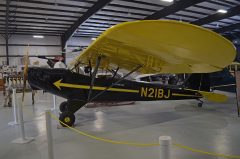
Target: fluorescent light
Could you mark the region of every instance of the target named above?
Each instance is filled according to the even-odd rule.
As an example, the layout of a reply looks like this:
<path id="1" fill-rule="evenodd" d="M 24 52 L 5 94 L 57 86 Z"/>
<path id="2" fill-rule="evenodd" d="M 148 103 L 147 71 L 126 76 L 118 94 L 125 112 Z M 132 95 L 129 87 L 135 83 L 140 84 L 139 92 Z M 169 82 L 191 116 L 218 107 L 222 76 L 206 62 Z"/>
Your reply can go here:
<path id="1" fill-rule="evenodd" d="M 160 1 L 169 2 L 173 2 L 173 0 L 162 0 Z"/>
<path id="2" fill-rule="evenodd" d="M 216 11 L 219 13 L 223 13 L 223 14 L 227 13 L 227 10 L 224 9 L 220 9 Z"/>
<path id="3" fill-rule="evenodd" d="M 41 35 L 33 35 L 33 38 L 41 38 L 41 39 L 45 37 Z"/>

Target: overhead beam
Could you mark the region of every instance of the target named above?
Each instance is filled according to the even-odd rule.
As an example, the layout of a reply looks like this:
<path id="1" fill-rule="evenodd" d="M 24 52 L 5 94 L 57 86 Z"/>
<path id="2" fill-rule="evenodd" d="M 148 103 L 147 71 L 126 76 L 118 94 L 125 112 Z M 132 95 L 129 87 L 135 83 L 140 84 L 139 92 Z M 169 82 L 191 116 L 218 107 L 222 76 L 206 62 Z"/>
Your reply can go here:
<path id="1" fill-rule="evenodd" d="M 197 25 L 202 25 L 207 24 L 221 20 L 227 18 L 240 14 L 240 5 L 239 5 L 237 6 L 236 6 L 232 8 L 230 8 L 226 14 L 218 13 L 213 14 L 206 17 L 200 19 L 193 22 L 191 23 Z"/>
<path id="2" fill-rule="evenodd" d="M 32 30 L 26 31 L 21 31 L 15 30 L 13 31 L 9 30 L 8 32 L 9 34 L 22 33 L 32 33 L 36 35 L 43 34 L 51 34 L 60 35 L 60 33 L 52 31 L 53 32 L 47 31 L 30 31 Z M 4 33 L 7 31 L 3 30 L 0 29 L 0 32 L 4 32 Z"/>
<path id="3" fill-rule="evenodd" d="M 72 5 L 71 3 L 67 4 L 68 3 L 64 4 L 66 3 L 62 3 L 55 1 L 56 2 L 52 1 L 54 2 L 44 1 L 35 0 L 33 1 L 26 0 L 22 0 L 19 2 L 22 2 L 34 5 L 43 5 L 56 6 L 65 7 L 69 7 L 77 9 L 81 8 L 86 9 L 90 8 L 87 6 L 86 6 L 80 5 Z M 10 1 L 18 2 L 20 1 L 18 0 L 12 0 Z M 89 2 L 81 2 L 84 3 L 86 4 L 85 5 Z"/>
<path id="4" fill-rule="evenodd" d="M 65 29 L 59 30 L 61 29 L 49 29 L 44 27 L 40 28 L 24 28 L 16 27 L 18 28 L 10 27 L 8 25 L 8 29 L 9 32 L 14 31 L 52 31 L 61 33 L 65 31 Z M 5 29 L 7 29 L 6 27 L 1 27 L 0 25 L 0 30 Z"/>
<path id="5" fill-rule="evenodd" d="M 167 16 L 174 13 L 189 7 L 194 5 L 198 3 L 204 2 L 206 0 L 193 0 L 195 1 L 189 0 L 181 0 L 174 2 L 172 5 L 168 6 L 163 9 L 156 12 L 151 15 L 150 15 L 143 19 L 148 20 L 159 19 Z"/>
<path id="6" fill-rule="evenodd" d="M 240 34 L 236 33 L 231 34 L 223 35 L 223 36 L 232 41 L 239 39 L 240 41 Z"/>
<path id="7" fill-rule="evenodd" d="M 155 6 L 160 7 L 166 7 L 164 5 L 153 3 L 155 2 L 150 1 L 146 1 L 146 2 L 139 0 L 130 0 L 132 1 L 126 0 L 122 0 L 120 1 L 129 2 L 136 3 L 142 5 L 147 5 L 153 7 L 157 7 Z"/>
<path id="8" fill-rule="evenodd" d="M 133 6 L 127 6 L 123 4 L 114 4 L 113 3 L 109 4 L 110 7 L 114 7 L 125 8 L 131 10 L 137 10 L 142 12 L 143 11 L 150 12 L 154 12 L 158 10 L 159 9 L 150 9 L 145 7 Z M 131 2 L 130 0 L 129 2 Z"/>
<path id="9" fill-rule="evenodd" d="M 98 0 L 92 7 L 88 9 L 88 11 L 79 18 L 63 35 L 62 38 L 62 45 L 65 46 L 68 39 L 73 36 L 74 32 L 78 29 L 81 24 L 82 24 L 89 18 L 94 14 L 104 7 L 105 6 L 113 0 Z"/>
<path id="10" fill-rule="evenodd" d="M 13 35 L 38 35 L 51 36 L 61 36 L 59 34 L 53 33 L 40 33 L 26 32 L 14 32 L 10 34 Z M 0 31 L 0 34 L 4 33 Z"/>
<path id="11" fill-rule="evenodd" d="M 69 29 L 70 23 L 62 22 L 55 22 L 53 21 L 49 22 L 50 21 L 43 23 L 45 22 L 40 21 L 36 21 L 30 20 L 32 21 L 26 20 L 22 20 L 17 19 L 13 20 L 10 20 L 8 21 L 12 24 L 10 25 L 18 23 L 22 23 L 27 24 L 25 23 L 30 24 L 36 24 L 34 25 L 38 24 L 36 25 L 41 24 L 42 24 L 45 25 L 43 24 L 48 25 L 56 25 L 67 26 Z M 0 20 L 1 22 L 1 18 Z"/>
<path id="12" fill-rule="evenodd" d="M 9 7 L 14 8 L 29 9 L 35 10 L 38 11 L 48 11 L 64 13 L 72 13 L 76 14 L 80 13 L 84 13 L 83 11 L 69 10 L 60 9 L 48 8 L 39 6 L 35 7 L 31 6 L 24 6 L 12 4 L 11 3 Z M 6 5 L 4 4 L 0 4 L 1 7 L 6 7 Z"/>
<path id="13" fill-rule="evenodd" d="M 68 15 L 64 14 L 57 14 L 43 13 L 33 12 L 25 11 L 21 11 L 16 10 L 13 12 L 19 15 L 20 14 L 29 15 L 33 16 L 31 15 L 38 16 L 42 16 L 46 17 L 50 16 L 55 17 L 70 18 L 78 18 L 79 16 Z M 0 9 L 1 14 L 2 13 L 5 13 L 6 10 L 2 9 Z M 83 14 L 84 12 L 83 13 L 79 13 L 79 14 Z"/>
<path id="14" fill-rule="evenodd" d="M 115 10 L 111 8 L 104 8 L 100 11 L 107 12 L 120 14 L 119 13 L 125 14 L 129 14 L 130 13 L 132 15 L 142 16 L 146 16 L 149 14 L 143 13 L 132 12 L 131 10 L 127 11 L 119 10 Z"/>
<path id="15" fill-rule="evenodd" d="M 33 21 L 36 20 L 41 20 L 43 24 L 45 21 L 49 21 L 62 22 L 71 22 L 69 23 L 75 22 L 76 17 L 75 19 L 71 18 L 73 19 L 59 19 L 59 17 L 54 18 L 50 17 L 52 18 L 47 18 L 47 19 L 43 17 L 29 16 L 24 16 L 12 15 L 10 16 L 9 17 L 9 18 L 18 19 L 25 19 Z M 7 16 L 3 15 L 0 15 L 0 17 L 4 18 Z"/>
<path id="16" fill-rule="evenodd" d="M 216 29 L 213 31 L 220 33 L 224 33 L 225 32 L 234 30 L 240 28 L 240 23 L 235 23 L 237 24 L 234 24 L 224 27 Z"/>
<path id="17" fill-rule="evenodd" d="M 30 28 L 34 27 L 35 28 L 42 28 L 57 29 L 66 29 L 69 27 L 65 26 L 52 26 L 44 24 L 39 25 L 35 25 L 21 24 L 9 24 L 9 28 L 14 28 L 18 27 L 22 28 L 20 27 Z M 4 24 L 0 22 L 0 27 L 4 26 L 5 28 L 5 22 Z"/>

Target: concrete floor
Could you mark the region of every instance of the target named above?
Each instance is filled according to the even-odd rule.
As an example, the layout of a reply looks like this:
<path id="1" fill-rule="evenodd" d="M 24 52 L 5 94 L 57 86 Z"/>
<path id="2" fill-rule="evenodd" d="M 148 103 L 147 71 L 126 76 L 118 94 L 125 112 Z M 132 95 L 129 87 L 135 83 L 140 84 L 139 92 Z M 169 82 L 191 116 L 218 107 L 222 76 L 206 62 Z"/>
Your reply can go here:
<path id="1" fill-rule="evenodd" d="M 158 142 L 158 136 L 167 135 L 172 137 L 174 143 L 178 143 L 206 151 L 224 154 L 240 155 L 240 118 L 237 117 L 236 102 L 234 94 L 229 94 L 230 100 L 224 104 L 217 104 L 206 102 L 203 108 L 197 108 L 197 101 L 181 101 L 155 102 L 137 102 L 133 105 L 121 106 L 116 107 L 86 108 L 81 109 L 77 114 L 76 128 L 90 134 L 109 139 L 142 143 L 154 143 Z M 3 95 L 0 96 L 0 159 L 47 159 L 47 148 L 44 110 L 48 109 L 52 107 L 52 95 L 38 92 L 35 106 L 28 105 L 24 106 L 24 115 L 26 135 L 36 138 L 32 143 L 20 145 L 11 143 L 14 139 L 18 138 L 19 134 L 18 126 L 9 126 L 7 123 L 13 120 L 11 108 L 3 108 Z M 54 141 L 54 150 L 55 158 L 62 159 L 113 159 L 145 159 L 149 158 L 154 159 L 159 159 L 159 147 L 138 147 L 122 145 L 116 145 L 94 140 L 78 134 L 66 128 L 58 128 L 58 122 L 53 120 L 52 125 Z M 195 153 L 173 146 L 173 158 L 184 159 L 190 158 L 198 159 L 207 158 L 211 159 L 222 158 Z M 63 99 L 57 98 L 58 105 Z M 56 110 L 54 113 L 59 114 Z"/>

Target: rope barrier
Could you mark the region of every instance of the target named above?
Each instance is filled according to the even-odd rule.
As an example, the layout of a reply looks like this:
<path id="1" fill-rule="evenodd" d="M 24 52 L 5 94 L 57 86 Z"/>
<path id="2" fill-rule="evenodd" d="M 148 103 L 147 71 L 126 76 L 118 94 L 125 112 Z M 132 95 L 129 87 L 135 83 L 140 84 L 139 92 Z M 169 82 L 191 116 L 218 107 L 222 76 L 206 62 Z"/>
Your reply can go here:
<path id="1" fill-rule="evenodd" d="M 51 117 L 57 121 L 64 125 L 71 130 L 79 134 L 96 140 L 105 142 L 113 144 L 117 144 L 133 146 L 144 147 L 149 147 L 158 146 L 161 144 L 157 143 L 136 143 L 132 142 L 120 141 L 113 140 L 102 138 L 92 135 L 89 134 L 74 128 L 67 125 L 58 119 L 58 117 L 53 114 L 50 112 L 49 112 Z M 181 144 L 173 143 L 173 145 L 179 148 L 190 151 L 196 153 L 202 154 L 210 156 L 220 157 L 234 159 L 240 159 L 240 156 L 231 155 L 221 154 L 214 153 L 201 150 L 192 148 Z"/>
<path id="2" fill-rule="evenodd" d="M 74 128 L 67 125 L 61 121 L 54 115 L 51 113 L 50 112 L 51 117 L 56 120 L 58 121 L 65 126 L 77 133 L 90 138 L 101 141 L 110 143 L 115 144 L 120 144 L 124 145 L 137 146 L 146 147 L 155 146 L 159 146 L 159 143 L 152 143 L 148 144 L 142 143 L 135 143 L 131 142 L 119 141 L 107 139 L 94 136 L 86 133 Z"/>
<path id="3" fill-rule="evenodd" d="M 234 159 L 232 158 L 239 159 L 240 159 L 240 156 L 229 155 L 221 154 L 214 153 L 201 150 L 192 148 L 187 146 L 175 143 L 173 143 L 173 145 L 182 149 L 183 149 L 196 153 L 204 154 L 205 155 L 218 157 L 229 158 Z"/>

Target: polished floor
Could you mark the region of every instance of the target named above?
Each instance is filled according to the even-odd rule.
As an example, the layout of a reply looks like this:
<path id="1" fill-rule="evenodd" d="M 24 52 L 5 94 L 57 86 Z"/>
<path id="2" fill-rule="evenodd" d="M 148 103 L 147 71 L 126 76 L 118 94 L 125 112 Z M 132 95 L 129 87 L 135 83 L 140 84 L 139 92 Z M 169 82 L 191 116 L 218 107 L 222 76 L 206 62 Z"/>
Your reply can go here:
<path id="1" fill-rule="evenodd" d="M 224 104 L 218 104 L 206 102 L 202 108 L 197 108 L 197 101 L 188 100 L 184 101 L 152 102 L 136 102 L 135 104 L 115 107 L 84 108 L 79 111 L 76 116 L 77 120 L 75 128 L 96 136 L 119 141 L 125 141 L 141 143 L 154 143 L 158 142 L 158 136 L 167 135 L 173 137 L 173 142 L 189 146 L 193 148 L 216 153 L 232 155 L 240 155 L 240 118 L 237 117 L 236 100 L 234 94 L 228 94 L 229 98 L 228 102 Z M 3 96 L 0 94 L 0 159 L 47 159 L 47 147 L 44 111 L 51 108 L 53 104 L 52 95 L 46 93 L 38 92 L 36 98 L 36 104 L 33 106 L 28 104 L 24 106 L 24 115 L 26 135 L 35 138 L 33 142 L 21 145 L 10 143 L 19 136 L 19 130 L 18 126 L 9 126 L 7 123 L 13 120 L 11 108 L 3 108 Z M 115 159 L 159 159 L 159 147 L 140 147 L 124 145 L 118 145 L 95 140 L 81 135 L 66 128 L 59 128 L 59 123 L 53 119 L 52 124 L 54 148 L 54 154 L 56 159 Z M 172 149 L 172 158 L 176 159 L 200 159 L 204 158 L 215 159 L 220 157 L 205 155 L 189 151 L 173 146 Z M 58 105 L 64 99 L 57 98 Z M 58 110 L 52 113 L 58 114 Z"/>

